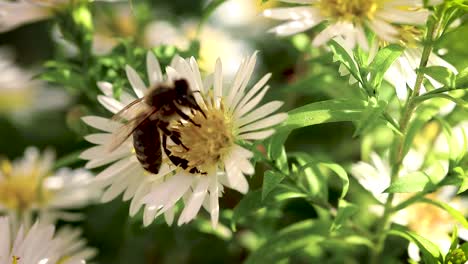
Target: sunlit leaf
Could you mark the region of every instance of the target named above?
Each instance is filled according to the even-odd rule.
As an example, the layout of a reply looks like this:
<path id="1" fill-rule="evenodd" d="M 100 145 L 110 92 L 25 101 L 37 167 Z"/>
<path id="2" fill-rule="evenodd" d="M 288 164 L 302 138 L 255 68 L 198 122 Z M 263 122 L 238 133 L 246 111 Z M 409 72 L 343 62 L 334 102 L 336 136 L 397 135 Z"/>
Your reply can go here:
<path id="1" fill-rule="evenodd" d="M 437 246 L 427 239 L 419 235 L 404 228 L 399 226 L 394 226 L 389 232 L 389 234 L 401 237 L 409 241 L 414 243 L 418 246 L 421 251 L 424 263 L 431 264 L 437 264 L 442 262 L 442 254 Z"/>
<path id="2" fill-rule="evenodd" d="M 414 172 L 398 178 L 384 191 L 390 193 L 404 193 L 419 192 L 423 191 L 428 192 L 436 188 L 437 183 L 427 174 L 422 172 Z"/>
<path id="3" fill-rule="evenodd" d="M 279 183 L 283 180 L 285 176 L 284 174 L 273 171 L 269 171 L 265 172 L 263 180 L 262 193 L 262 199 L 266 199 L 265 198 L 274 188 L 276 188 Z"/>
<path id="4" fill-rule="evenodd" d="M 289 226 L 270 238 L 258 249 L 249 256 L 245 263 L 247 264 L 268 263 L 277 263 L 279 260 L 286 259 L 298 253 L 308 246 L 319 243 L 325 240 L 329 227 L 329 223 L 321 221 L 306 220 Z"/>

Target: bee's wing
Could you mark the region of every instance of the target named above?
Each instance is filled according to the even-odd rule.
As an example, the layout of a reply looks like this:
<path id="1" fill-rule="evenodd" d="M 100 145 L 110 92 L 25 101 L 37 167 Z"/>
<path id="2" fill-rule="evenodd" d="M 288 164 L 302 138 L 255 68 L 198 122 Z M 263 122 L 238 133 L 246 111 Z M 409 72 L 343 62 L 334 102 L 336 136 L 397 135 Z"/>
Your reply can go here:
<path id="1" fill-rule="evenodd" d="M 147 106 L 143 103 L 144 97 L 143 97 L 133 101 L 129 104 L 123 108 L 113 116 L 112 116 L 111 120 L 116 121 L 122 121 L 130 119 L 135 114 L 130 113 L 130 109 L 134 112 L 138 113 L 142 110 L 139 108 L 146 108 Z"/>
<path id="2" fill-rule="evenodd" d="M 111 142 L 110 143 L 107 147 L 108 151 L 111 152 L 118 148 L 128 137 L 130 137 L 135 130 L 141 123 L 145 121 L 152 115 L 156 112 L 156 109 L 153 109 L 153 110 L 142 113 L 131 119 L 120 127 L 113 133 Z"/>

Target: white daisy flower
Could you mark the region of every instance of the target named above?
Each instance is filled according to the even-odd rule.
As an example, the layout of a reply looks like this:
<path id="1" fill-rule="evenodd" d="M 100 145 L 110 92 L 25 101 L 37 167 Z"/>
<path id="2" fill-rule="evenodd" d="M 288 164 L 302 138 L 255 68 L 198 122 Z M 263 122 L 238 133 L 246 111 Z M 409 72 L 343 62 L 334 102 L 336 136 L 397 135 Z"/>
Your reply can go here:
<path id="1" fill-rule="evenodd" d="M 227 31 L 213 26 L 209 24 L 204 25 L 201 31 L 197 33 L 198 22 L 189 22 L 182 26 L 187 39 L 198 39 L 200 43 L 200 58 L 197 60 L 201 70 L 207 72 L 213 72 L 215 68 L 215 62 L 219 57 L 223 62 L 223 74 L 228 78 L 233 77 L 236 73 L 241 62 L 246 54 L 250 54 L 254 51 L 247 42 L 240 38 L 234 36 Z"/>
<path id="2" fill-rule="evenodd" d="M 119 147 L 109 154 L 106 147 L 112 139 L 112 133 L 119 129 L 121 124 L 102 117 L 91 116 L 83 118 L 87 124 L 105 132 L 87 136 L 86 140 L 99 145 L 82 153 L 81 157 L 90 160 L 86 166 L 92 168 L 113 163 L 98 175 L 96 179 L 108 187 L 103 196 L 103 201 L 109 201 L 124 192 L 123 200 L 128 200 L 133 197 L 130 207 L 130 215 L 134 215 L 144 203 L 144 225 L 150 224 L 155 217 L 164 213 L 168 224 L 172 223 L 174 216 L 174 208 L 177 202 L 183 198 L 185 205 L 177 224 L 187 223 L 195 217 L 202 205 L 210 213 L 213 226 L 217 225 L 219 213 L 218 199 L 226 186 L 242 193 L 248 192 L 248 184 L 245 175 L 254 174 L 254 169 L 249 160 L 253 155 L 250 151 L 239 145 L 239 141 L 261 140 L 273 134 L 271 127 L 283 121 L 288 116 L 283 113 L 269 116 L 282 106 L 282 102 L 274 101 L 255 109 L 269 88 L 266 84 L 271 75 L 267 74 L 249 90 L 246 90 L 256 62 L 256 53 L 243 61 L 231 86 L 223 86 L 222 65 L 220 60 L 217 61 L 214 76 L 202 79 L 197 63 L 194 58 L 186 60 L 176 56 L 171 65 L 166 68 L 167 77 L 163 77 L 159 64 L 152 54 L 148 52 L 147 67 L 150 86 L 163 81 L 172 82 L 178 79 L 186 79 L 203 113 L 194 110 L 190 117 L 196 125 L 190 122 L 174 120 L 168 129 L 179 132 L 182 143 L 188 150 L 169 142 L 168 150 L 174 155 L 185 160 L 187 169 L 174 166 L 163 153 L 163 161 L 159 173 L 155 175 L 145 171 L 135 156 L 132 140 L 128 139 Z M 111 112 L 116 113 L 134 100 L 134 97 L 124 92 L 118 101 L 112 97 L 112 85 L 108 83 L 98 83 L 105 95 L 97 99 Z M 146 93 L 147 87 L 133 69 L 127 65 L 127 75 L 136 95 L 140 98 Z M 190 173 L 195 166 L 201 173 Z"/>
<path id="3" fill-rule="evenodd" d="M 327 22 L 328 26 L 314 38 L 313 45 L 318 46 L 324 44 L 334 37 L 341 36 L 346 42 L 348 46 L 353 47 L 357 44 L 364 49 L 368 49 L 368 42 L 366 37 L 365 30 L 367 28 L 375 32 L 380 39 L 390 42 L 394 42 L 398 41 L 398 31 L 393 24 L 424 25 L 429 14 L 429 11 L 422 8 L 422 1 L 406 0 L 390 0 L 386 1 L 376 0 L 354 0 L 342 1 L 320 0 L 279 0 L 283 2 L 301 4 L 295 7 L 275 8 L 263 11 L 264 16 L 279 20 L 286 20 L 287 22 L 272 29 L 271 31 L 283 36 L 291 35 L 305 31 L 323 22 Z"/>
<path id="4" fill-rule="evenodd" d="M 55 233 L 55 227 L 50 224 L 44 224 L 37 222 L 29 229 L 22 225 L 17 232 L 11 228 L 11 223 L 7 217 L 0 217 L 0 263 L 11 264 L 68 264 L 83 264 L 96 255 L 96 251 L 90 248 L 86 248 L 86 241 L 80 238 L 81 231 L 76 229 L 64 228 Z"/>
<path id="5" fill-rule="evenodd" d="M 58 108 L 65 106 L 70 100 L 69 96 L 62 91 L 47 88 L 44 83 L 32 77 L 37 73 L 22 68 L 17 65 L 14 60 L 14 53 L 8 48 L 0 46 L 0 114 L 10 114 L 19 118 L 19 120 L 32 116 L 28 113 Z"/>
<path id="6" fill-rule="evenodd" d="M 70 0 L 15 0 L 11 1 L 7 0 L 0 0 L 0 33 L 12 30 L 23 25 L 47 19 L 53 16 L 55 11 L 62 9 L 72 1 Z M 101 0 L 100 1 L 113 2 L 116 0 Z"/>
<path id="7" fill-rule="evenodd" d="M 60 210 L 77 208 L 81 207 L 96 199 L 99 194 L 99 189 L 89 185 L 93 176 L 87 171 L 82 169 L 74 170 L 66 168 L 53 172 L 54 154 L 50 151 L 46 151 L 41 154 L 38 149 L 31 147 L 25 150 L 24 157 L 13 162 L 6 160 L 0 161 L 0 211 L 12 213 L 19 212 L 25 213 L 33 211 L 39 211 L 42 218 L 48 218 L 52 220 L 58 217 L 67 219 L 76 215 L 63 212 Z"/>
<path id="8" fill-rule="evenodd" d="M 433 205 L 425 203 L 415 203 L 399 211 L 392 216 L 392 221 L 401 225 L 405 225 L 411 230 L 428 239 L 432 242 L 439 246 L 443 253 L 447 254 L 451 243 L 451 238 L 450 234 L 457 223 L 447 212 Z M 382 204 L 386 202 L 388 195 L 382 192 L 390 186 L 391 169 L 388 161 L 384 160 L 375 153 L 371 153 L 371 163 L 367 163 L 362 161 L 352 165 L 351 172 L 363 187 L 374 195 Z M 433 193 L 427 195 L 427 198 L 442 201 L 450 205 L 464 214 L 468 214 L 467 206 L 468 204 L 468 199 L 464 198 L 455 197 L 456 192 L 456 188 L 448 187 L 444 187 Z M 417 171 L 423 163 L 422 156 L 414 151 L 411 151 L 405 158 L 401 175 Z M 411 259 L 418 261 L 420 260 L 419 249 L 416 244 L 410 242 L 408 249 L 408 253 Z M 395 205 L 403 201 L 411 195 L 403 193 L 396 193 L 393 202 Z M 463 239 L 468 239 L 468 230 L 460 227 L 459 237 Z M 371 210 L 378 214 L 382 214 L 382 210 Z"/>

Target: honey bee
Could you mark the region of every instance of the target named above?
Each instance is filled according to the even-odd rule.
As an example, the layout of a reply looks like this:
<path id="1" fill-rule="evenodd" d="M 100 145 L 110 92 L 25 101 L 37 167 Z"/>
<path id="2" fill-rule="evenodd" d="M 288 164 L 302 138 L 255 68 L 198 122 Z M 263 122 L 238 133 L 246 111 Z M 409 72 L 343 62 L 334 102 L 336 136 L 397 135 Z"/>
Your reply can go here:
<path id="1" fill-rule="evenodd" d="M 185 107 L 190 109 L 199 111 L 205 115 L 197 103 L 189 86 L 186 80 L 180 79 L 174 81 L 173 85 L 163 84 L 159 84 L 149 89 L 145 96 L 132 102 L 113 116 L 112 120 L 125 120 L 130 112 L 136 111 L 138 113 L 131 118 L 121 127 L 114 133 L 113 138 L 109 147 L 109 151 L 111 152 L 121 145 L 126 139 L 133 135 L 133 144 L 137 159 L 145 170 L 151 173 L 157 174 L 162 164 L 162 155 L 161 146 L 166 154 L 173 164 L 184 169 L 188 169 L 188 161 L 179 157 L 172 155 L 166 144 L 167 136 L 176 144 L 188 150 L 181 141 L 178 132 L 169 130 L 170 122 L 178 117 L 191 123 L 197 126 L 193 121 L 182 109 Z M 196 168 L 190 168 L 190 173 L 202 173 Z M 160 131 L 162 134 L 162 147 L 161 144 L 161 136 Z"/>

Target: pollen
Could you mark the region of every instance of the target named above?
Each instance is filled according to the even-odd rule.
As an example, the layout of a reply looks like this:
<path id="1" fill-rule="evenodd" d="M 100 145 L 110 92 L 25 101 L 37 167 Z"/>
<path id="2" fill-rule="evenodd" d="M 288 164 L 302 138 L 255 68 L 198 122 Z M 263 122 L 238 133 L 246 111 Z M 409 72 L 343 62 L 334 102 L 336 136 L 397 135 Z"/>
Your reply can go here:
<path id="1" fill-rule="evenodd" d="M 200 171 L 206 172 L 211 170 L 216 167 L 219 162 L 222 161 L 234 143 L 234 138 L 232 126 L 230 119 L 224 114 L 222 104 L 220 108 L 209 107 L 202 112 L 196 111 L 191 118 L 193 122 L 179 122 L 172 127 L 172 130 L 180 133 L 181 141 L 187 149 L 182 146 L 174 145 L 169 148 L 173 155 L 188 161 L 188 171 L 192 168 L 196 168 Z"/>
<path id="2" fill-rule="evenodd" d="M 0 175 L 4 176 L 0 180 L 0 204 L 5 207 L 12 210 L 22 210 L 29 209 L 35 205 L 45 201 L 52 194 L 41 189 L 41 180 L 43 175 L 39 175 L 38 170 L 32 170 L 25 174 L 21 174 L 15 173 L 12 169 L 11 163 L 6 160 L 0 161 Z"/>
<path id="3" fill-rule="evenodd" d="M 337 20 L 344 21 L 359 22 L 365 19 L 372 19 L 379 6 L 379 5 L 382 0 L 321 0 L 318 4 L 321 14 L 325 17 L 331 17 Z"/>

